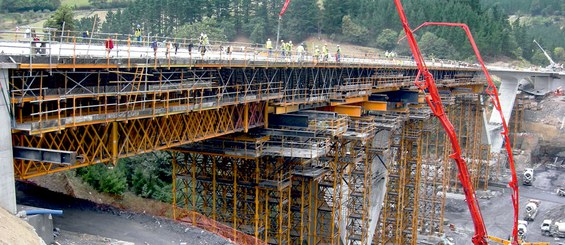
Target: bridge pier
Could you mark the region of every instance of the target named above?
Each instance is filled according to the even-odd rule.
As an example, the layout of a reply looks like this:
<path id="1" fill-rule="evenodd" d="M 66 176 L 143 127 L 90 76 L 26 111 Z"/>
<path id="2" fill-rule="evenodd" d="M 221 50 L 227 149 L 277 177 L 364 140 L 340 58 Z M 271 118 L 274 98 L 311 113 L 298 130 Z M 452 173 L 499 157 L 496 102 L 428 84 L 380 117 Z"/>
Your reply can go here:
<path id="1" fill-rule="evenodd" d="M 0 72 L 0 206 L 12 213 L 16 213 L 15 183 L 12 144 L 11 129 L 10 98 L 8 88 L 8 69 L 1 69 Z"/>

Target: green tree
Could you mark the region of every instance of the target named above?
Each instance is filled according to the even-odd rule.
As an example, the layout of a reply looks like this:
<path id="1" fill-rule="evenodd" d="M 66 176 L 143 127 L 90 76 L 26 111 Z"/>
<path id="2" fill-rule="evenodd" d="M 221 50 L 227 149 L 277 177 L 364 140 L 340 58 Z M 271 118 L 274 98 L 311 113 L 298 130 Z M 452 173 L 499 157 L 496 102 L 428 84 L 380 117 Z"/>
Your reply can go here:
<path id="1" fill-rule="evenodd" d="M 221 23 L 218 23 L 216 19 L 210 18 L 206 18 L 201 21 L 190 24 L 186 24 L 180 27 L 176 32 L 175 37 L 182 38 L 192 38 L 194 39 L 199 37 L 200 33 L 206 33 L 210 41 L 227 41 L 228 37 Z"/>
<path id="2" fill-rule="evenodd" d="M 118 168 L 114 167 L 106 172 L 99 181 L 100 191 L 111 194 L 120 195 L 126 191 L 127 187 L 127 182 L 125 174 Z"/>
<path id="3" fill-rule="evenodd" d="M 439 37 L 434 34 L 430 32 L 425 32 L 420 39 L 419 44 L 422 52 L 426 55 L 432 55 L 440 57 L 444 57 L 451 58 L 457 55 L 454 48 L 444 39 Z"/>
<path id="4" fill-rule="evenodd" d="M 366 42 L 368 37 L 369 33 L 368 29 L 362 25 L 356 23 L 352 21 L 351 16 L 347 15 L 343 17 L 342 24 L 342 32 L 345 37 L 346 40 L 351 42 L 360 44 Z"/>
<path id="5" fill-rule="evenodd" d="M 295 43 L 302 41 L 310 35 L 315 34 L 318 30 L 320 19 L 320 10 L 316 0 L 293 0 L 290 4 L 282 20 L 283 24 L 281 28 L 281 37 L 285 40 L 294 40 Z"/>
<path id="6" fill-rule="evenodd" d="M 44 27 L 50 28 L 54 28 L 61 31 L 64 25 L 65 30 L 67 30 L 71 31 L 75 30 L 75 21 L 74 19 L 73 8 L 67 5 L 66 5 L 59 7 L 56 12 L 51 15 L 48 20 L 44 23 Z"/>
<path id="7" fill-rule="evenodd" d="M 561 62 L 565 61 L 565 49 L 562 47 L 556 47 L 553 52 L 554 58 L 556 62 Z"/>
<path id="8" fill-rule="evenodd" d="M 342 19 L 345 14 L 344 9 L 345 5 L 343 0 L 326 0 L 322 2 L 324 8 L 322 14 L 322 28 L 324 33 L 331 34 L 339 34 L 341 31 L 340 27 L 342 26 Z"/>
<path id="9" fill-rule="evenodd" d="M 541 50 L 536 50 L 533 55 L 531 59 L 531 61 L 532 63 L 537 65 L 544 66 L 544 67 L 550 64 L 546 57 Z"/>
<path id="10" fill-rule="evenodd" d="M 384 29 L 379 35 L 377 38 L 376 43 L 377 47 L 378 47 L 385 50 L 393 50 L 396 45 L 398 34 L 399 33 L 395 31 L 390 29 Z"/>

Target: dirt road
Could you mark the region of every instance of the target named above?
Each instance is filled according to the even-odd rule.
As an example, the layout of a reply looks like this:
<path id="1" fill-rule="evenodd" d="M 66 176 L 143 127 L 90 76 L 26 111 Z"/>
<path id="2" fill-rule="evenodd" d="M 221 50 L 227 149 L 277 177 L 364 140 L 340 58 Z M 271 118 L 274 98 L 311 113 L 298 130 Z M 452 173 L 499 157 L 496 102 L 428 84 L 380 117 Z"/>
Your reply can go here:
<path id="1" fill-rule="evenodd" d="M 200 229 L 182 224 L 171 220 L 159 218 L 147 215 L 128 212 L 111 207 L 98 205 L 89 201 L 74 198 L 26 183 L 17 182 L 17 203 L 25 205 L 53 209 L 63 209 L 64 215 L 54 217 L 54 226 L 64 231 L 68 231 L 73 233 L 86 234 L 140 244 L 231 244 L 223 238 Z M 65 240 L 62 244 L 98 244 L 93 242 L 83 241 L 73 241 Z"/>

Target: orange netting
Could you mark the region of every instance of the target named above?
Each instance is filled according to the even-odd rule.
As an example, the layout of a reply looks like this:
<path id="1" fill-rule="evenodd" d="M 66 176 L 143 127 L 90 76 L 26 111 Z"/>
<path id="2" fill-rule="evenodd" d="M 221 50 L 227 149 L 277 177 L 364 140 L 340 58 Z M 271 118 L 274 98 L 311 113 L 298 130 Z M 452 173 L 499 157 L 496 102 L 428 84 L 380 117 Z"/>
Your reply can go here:
<path id="1" fill-rule="evenodd" d="M 246 234 L 236 229 L 209 218 L 201 214 L 196 212 L 178 208 L 176 209 L 178 216 L 177 220 L 183 223 L 186 223 L 218 235 L 228 240 L 233 243 L 237 244 L 246 245 L 266 245 L 266 243 L 258 238 L 251 235 Z"/>

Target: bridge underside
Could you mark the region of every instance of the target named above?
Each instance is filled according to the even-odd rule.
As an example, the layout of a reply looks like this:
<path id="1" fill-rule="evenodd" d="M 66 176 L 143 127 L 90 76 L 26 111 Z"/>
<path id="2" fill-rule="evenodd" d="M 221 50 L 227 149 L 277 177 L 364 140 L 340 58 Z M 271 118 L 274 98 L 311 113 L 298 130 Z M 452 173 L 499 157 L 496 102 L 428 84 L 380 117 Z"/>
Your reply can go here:
<path id="1" fill-rule="evenodd" d="M 172 155 L 175 218 L 198 223 L 195 211 L 217 222 L 237 229 L 233 236 L 245 233 L 271 244 L 340 244 L 415 244 L 418 235 L 443 231 L 443 209 L 446 191 L 457 191 L 456 170 L 448 158 L 450 147 L 438 121 L 433 118 L 413 84 L 418 70 L 407 67 L 353 67 L 321 64 L 308 66 L 278 64 L 281 66 L 212 64 L 168 65 L 131 65 L 124 66 L 84 65 L 74 69 L 63 66 L 41 66 L 9 69 L 4 80 L 9 84 L 15 175 L 23 179 L 99 163 L 116 163 L 118 159 L 157 150 L 170 150 Z M 475 77 L 477 70 L 451 69 L 432 70 L 442 92 L 442 99 L 457 130 L 476 188 L 486 187 L 493 164 L 486 146 L 480 141 L 483 130 L 482 112 L 485 106 L 480 98 L 484 81 Z"/>

